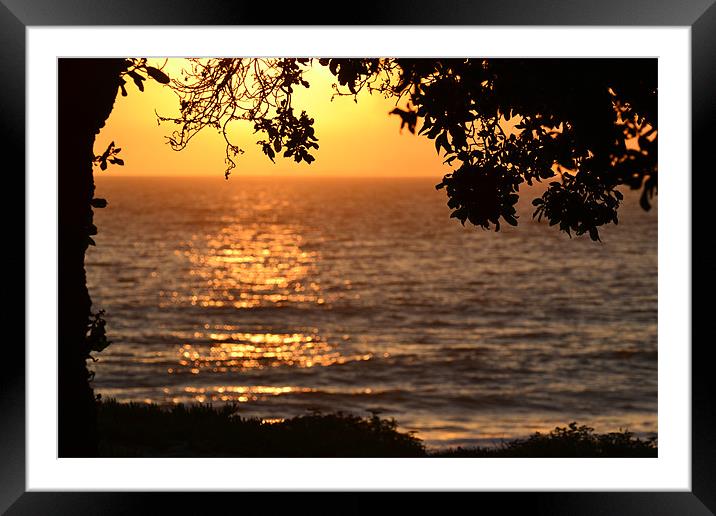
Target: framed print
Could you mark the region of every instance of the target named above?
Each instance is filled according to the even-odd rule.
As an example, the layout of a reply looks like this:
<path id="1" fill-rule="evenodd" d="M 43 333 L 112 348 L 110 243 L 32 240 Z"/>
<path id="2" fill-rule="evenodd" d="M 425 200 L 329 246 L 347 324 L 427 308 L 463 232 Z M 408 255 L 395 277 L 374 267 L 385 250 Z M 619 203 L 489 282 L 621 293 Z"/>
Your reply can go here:
<path id="1" fill-rule="evenodd" d="M 716 12 L 712 2 L 600 4 L 586 2 L 445 4 L 393 2 L 359 6 L 349 26 L 325 10 L 295 6 L 268 14 L 265 6 L 221 3 L 29 2 L 2 0 L 2 36 L 8 76 L 1 98 L 7 148 L 26 148 L 16 168 L 25 168 L 26 348 L 6 348 L 11 369 L 3 375 L 2 506 L 10 514 L 202 511 L 208 496 L 265 507 L 266 491 L 309 491 L 271 500 L 272 510 L 291 509 L 299 499 L 325 513 L 317 492 L 342 490 L 341 512 L 363 513 L 380 503 L 376 491 L 410 491 L 410 503 L 423 503 L 418 492 L 435 490 L 501 511 L 546 514 L 714 514 L 714 449 L 709 346 L 692 332 L 703 275 L 692 292 L 693 231 L 707 220 L 690 214 L 708 187 L 692 189 L 692 170 L 709 170 L 708 138 L 713 136 Z"/>

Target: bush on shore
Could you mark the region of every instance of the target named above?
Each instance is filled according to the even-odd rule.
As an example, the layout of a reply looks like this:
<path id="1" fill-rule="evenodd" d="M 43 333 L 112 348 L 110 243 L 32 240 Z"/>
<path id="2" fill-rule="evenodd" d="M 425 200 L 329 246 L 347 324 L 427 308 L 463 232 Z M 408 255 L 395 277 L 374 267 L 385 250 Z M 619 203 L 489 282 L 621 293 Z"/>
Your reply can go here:
<path id="1" fill-rule="evenodd" d="M 593 428 L 572 422 L 567 427 L 557 427 L 547 434 L 537 432 L 525 439 L 516 439 L 504 442 L 497 447 L 455 448 L 433 452 L 431 456 L 448 457 L 510 457 L 514 458 L 567 457 L 593 458 L 598 457 L 658 457 L 657 437 L 651 437 L 645 440 L 635 437 L 633 433 L 625 430 L 603 434 L 595 434 Z"/>
<path id="2" fill-rule="evenodd" d="M 100 437 L 100 456 L 111 457 L 657 457 L 656 438 L 643 440 L 626 431 L 595 435 L 592 428 L 572 423 L 563 428 L 558 427 L 548 434 L 535 433 L 528 438 L 511 440 L 494 447 L 453 448 L 437 450 L 428 449 L 413 433 L 398 432 L 395 419 L 384 419 L 377 416 L 363 417 L 341 413 L 324 414 L 314 413 L 274 422 L 265 422 L 257 418 L 244 418 L 236 415 L 237 407 L 230 405 L 215 408 L 208 405 L 179 405 L 163 408 L 155 404 L 123 403 L 110 400 L 98 403 L 98 417 Z"/>
<path id="3" fill-rule="evenodd" d="M 100 456 L 190 457 L 417 457 L 425 455 L 425 449 L 421 441 L 410 434 L 397 432 L 397 422 L 373 416 L 369 418 L 340 413 L 330 414 L 313 413 L 267 424 L 256 418 L 244 418 L 236 415 L 236 406 L 228 405 L 216 408 L 206 405 L 178 405 L 165 409 L 155 404 L 119 403 L 111 400 L 101 402 L 98 407 Z"/>

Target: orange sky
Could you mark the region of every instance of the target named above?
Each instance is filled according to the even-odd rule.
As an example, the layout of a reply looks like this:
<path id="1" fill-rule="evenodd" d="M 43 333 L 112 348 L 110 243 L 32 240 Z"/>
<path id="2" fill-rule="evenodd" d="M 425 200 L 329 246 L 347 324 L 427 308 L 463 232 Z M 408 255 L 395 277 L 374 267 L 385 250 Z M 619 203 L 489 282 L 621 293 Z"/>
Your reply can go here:
<path id="1" fill-rule="evenodd" d="M 333 77 L 327 69 L 316 64 L 305 76 L 311 85 L 310 89 L 301 88 L 294 96 L 295 111 L 305 109 L 313 119 L 320 147 L 314 154 L 317 160 L 310 165 L 276 157 L 276 164 L 271 163 L 254 142 L 262 138 L 253 132 L 251 124 L 242 122 L 243 128 L 235 133 L 235 142 L 247 152 L 237 160 L 237 167 L 231 174 L 256 175 L 346 176 L 428 176 L 438 180 L 450 170 L 436 154 L 432 140 L 411 134 L 405 129 L 401 135 L 399 117 L 387 115 L 395 103 L 378 95 L 360 94 L 357 103 L 347 96 L 331 100 Z M 146 80 L 144 93 L 140 92 L 130 80 L 127 85 L 128 97 L 117 96 L 113 112 L 95 142 L 95 154 L 101 154 L 113 139 L 122 150 L 119 156 L 125 160 L 125 166 L 110 165 L 107 171 L 96 171 L 97 175 L 126 176 L 222 176 L 225 169 L 223 138 L 214 130 L 205 129 L 182 152 L 173 151 L 164 140 L 174 126 L 170 124 L 157 125 L 155 109 L 161 114 L 175 114 L 178 109 L 178 99 L 168 88 L 152 80 Z M 165 69 L 170 76 L 176 77 L 178 68 L 184 60 L 179 58 L 170 60 Z"/>

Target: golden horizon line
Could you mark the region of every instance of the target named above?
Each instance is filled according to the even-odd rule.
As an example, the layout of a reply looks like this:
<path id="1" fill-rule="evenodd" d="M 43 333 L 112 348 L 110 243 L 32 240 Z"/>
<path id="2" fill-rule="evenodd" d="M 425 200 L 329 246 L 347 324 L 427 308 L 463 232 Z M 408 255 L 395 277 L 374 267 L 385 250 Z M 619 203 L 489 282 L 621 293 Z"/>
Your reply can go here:
<path id="1" fill-rule="evenodd" d="M 333 174 L 319 173 L 310 175 L 285 173 L 277 174 L 270 173 L 250 174 L 246 174 L 238 172 L 232 172 L 228 180 L 243 178 L 280 179 L 371 179 L 442 179 L 443 175 L 437 174 L 435 176 L 429 175 L 375 175 L 353 174 Z M 152 179 L 175 179 L 179 178 L 194 179 L 219 179 L 226 181 L 223 172 L 214 175 L 208 174 L 158 174 L 154 175 L 136 174 L 95 174 L 94 179 L 119 178 Z"/>

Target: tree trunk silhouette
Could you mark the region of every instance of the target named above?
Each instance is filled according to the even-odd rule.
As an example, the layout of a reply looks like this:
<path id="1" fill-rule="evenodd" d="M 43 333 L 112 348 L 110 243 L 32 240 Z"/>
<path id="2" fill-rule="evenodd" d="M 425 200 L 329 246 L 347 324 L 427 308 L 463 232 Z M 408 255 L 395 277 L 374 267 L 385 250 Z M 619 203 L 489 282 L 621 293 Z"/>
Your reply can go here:
<path id="1" fill-rule="evenodd" d="M 103 126 L 113 107 L 119 85 L 119 73 L 127 67 L 125 59 L 58 59 L 58 218 L 59 222 L 58 263 L 59 297 L 58 348 L 58 440 L 60 457 L 96 456 L 97 452 L 97 429 L 95 400 L 86 363 L 89 353 L 86 337 L 90 322 L 91 300 L 87 287 L 84 263 L 85 253 L 94 232 L 92 202 L 94 194 L 93 167 L 93 147 L 95 136 Z"/>

